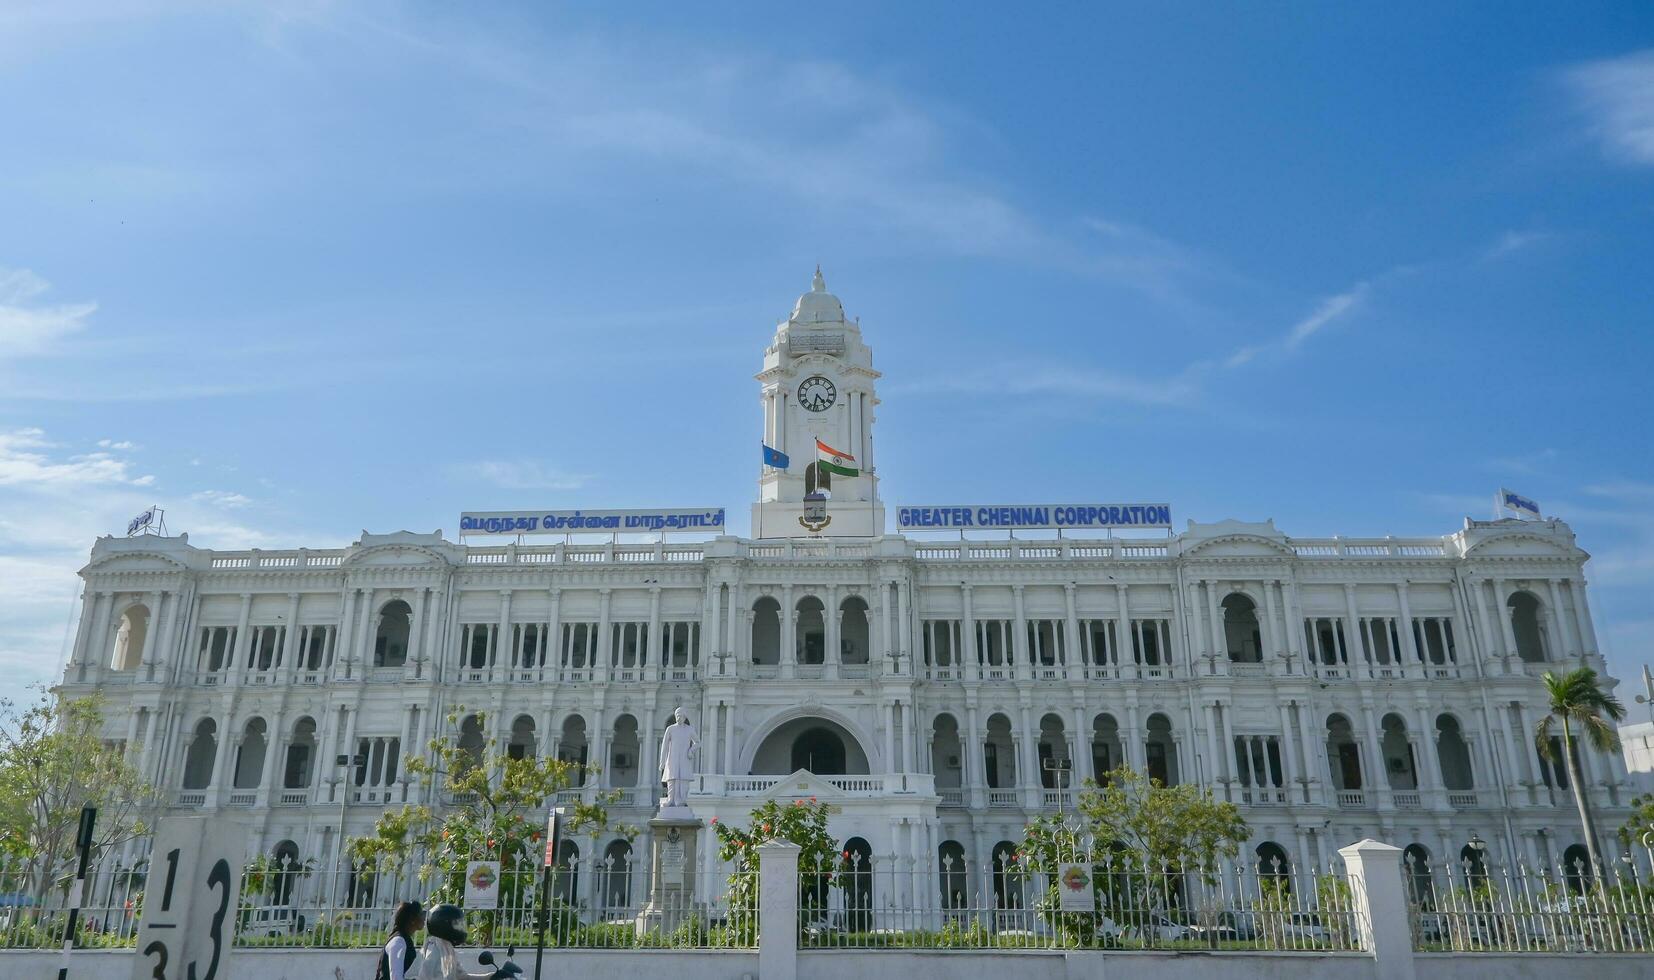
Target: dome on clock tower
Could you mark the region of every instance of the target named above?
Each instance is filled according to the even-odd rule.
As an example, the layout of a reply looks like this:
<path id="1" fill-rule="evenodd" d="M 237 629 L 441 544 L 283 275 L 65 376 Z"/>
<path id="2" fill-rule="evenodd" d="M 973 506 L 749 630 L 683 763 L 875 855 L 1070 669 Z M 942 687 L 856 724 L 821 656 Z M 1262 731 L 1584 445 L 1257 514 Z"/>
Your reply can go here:
<path id="1" fill-rule="evenodd" d="M 818 264 L 812 280 L 811 290 L 800 296 L 789 319 L 789 323 L 800 324 L 827 323 L 841 323 L 845 321 L 844 311 L 838 298 L 826 290 L 824 279 Z"/>

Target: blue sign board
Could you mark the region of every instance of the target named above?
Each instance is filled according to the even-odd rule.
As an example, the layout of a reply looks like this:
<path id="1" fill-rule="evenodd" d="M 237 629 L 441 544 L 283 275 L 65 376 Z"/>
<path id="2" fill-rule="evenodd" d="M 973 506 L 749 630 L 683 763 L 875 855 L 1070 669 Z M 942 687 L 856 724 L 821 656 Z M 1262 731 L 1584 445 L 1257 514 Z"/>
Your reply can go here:
<path id="1" fill-rule="evenodd" d="M 632 532 L 723 532 L 725 528 L 725 512 L 723 508 L 689 508 L 662 510 L 599 510 L 488 512 L 465 512 L 460 517 L 460 535 L 500 535 Z"/>
<path id="2" fill-rule="evenodd" d="M 904 506 L 897 509 L 897 529 L 902 530 L 951 530 L 1092 529 L 1130 528 L 1143 529 L 1171 529 L 1171 513 L 1169 504 L 1046 504 L 1042 505 L 960 505 Z"/>

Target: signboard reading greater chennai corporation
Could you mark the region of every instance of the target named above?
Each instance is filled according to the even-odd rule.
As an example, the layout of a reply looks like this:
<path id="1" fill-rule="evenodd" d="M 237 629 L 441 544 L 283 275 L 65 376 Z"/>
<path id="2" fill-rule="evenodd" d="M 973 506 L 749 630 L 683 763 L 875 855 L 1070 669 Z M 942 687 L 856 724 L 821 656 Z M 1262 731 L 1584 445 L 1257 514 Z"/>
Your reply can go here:
<path id="1" fill-rule="evenodd" d="M 902 530 L 955 530 L 976 529 L 999 530 L 1034 529 L 1107 529 L 1112 528 L 1171 529 L 1171 513 L 1169 504 L 1102 505 L 1098 504 L 1050 504 L 1046 505 L 976 505 L 904 506 L 897 509 L 897 529 Z"/>
<path id="2" fill-rule="evenodd" d="M 460 517 L 460 536 L 475 535 L 563 534 L 586 532 L 725 532 L 725 512 L 723 508 L 687 508 L 666 510 L 602 510 L 495 512 L 465 512 Z"/>

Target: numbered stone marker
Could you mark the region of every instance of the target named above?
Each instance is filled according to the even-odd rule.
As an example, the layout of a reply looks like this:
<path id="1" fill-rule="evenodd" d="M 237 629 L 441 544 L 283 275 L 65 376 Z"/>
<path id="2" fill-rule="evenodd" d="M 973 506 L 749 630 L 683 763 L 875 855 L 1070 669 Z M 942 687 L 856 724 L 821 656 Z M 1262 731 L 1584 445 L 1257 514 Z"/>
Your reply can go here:
<path id="1" fill-rule="evenodd" d="M 246 856 L 247 827 L 231 821 L 204 817 L 180 817 L 163 820 L 158 828 L 150 860 L 132 980 L 231 980 L 228 964 L 232 949 L 241 878 Z"/>

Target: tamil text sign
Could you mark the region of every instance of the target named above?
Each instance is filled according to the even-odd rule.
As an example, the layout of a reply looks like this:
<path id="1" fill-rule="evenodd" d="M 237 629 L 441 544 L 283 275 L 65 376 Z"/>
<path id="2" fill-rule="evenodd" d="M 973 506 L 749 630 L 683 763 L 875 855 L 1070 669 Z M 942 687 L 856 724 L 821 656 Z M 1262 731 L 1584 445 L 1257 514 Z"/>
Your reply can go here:
<path id="1" fill-rule="evenodd" d="M 561 534 L 591 532 L 723 532 L 725 528 L 725 512 L 723 508 L 682 508 L 682 509 L 471 512 L 462 513 L 460 520 L 460 536 L 477 535 Z"/>

